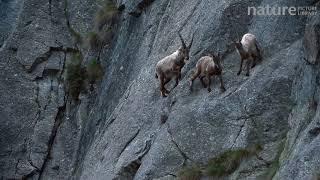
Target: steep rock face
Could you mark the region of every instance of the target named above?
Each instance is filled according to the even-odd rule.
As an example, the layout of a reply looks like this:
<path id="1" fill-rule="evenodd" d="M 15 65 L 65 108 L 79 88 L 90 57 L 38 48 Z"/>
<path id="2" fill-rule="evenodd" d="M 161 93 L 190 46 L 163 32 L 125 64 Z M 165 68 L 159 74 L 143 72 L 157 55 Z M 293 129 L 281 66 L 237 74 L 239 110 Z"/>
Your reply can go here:
<path id="1" fill-rule="evenodd" d="M 316 5 L 316 1 L 266 0 L 211 1 L 207 0 L 188 1 L 184 2 L 164 0 L 155 1 L 137 18 L 128 14 L 135 10 L 140 1 L 117 1 L 118 6 L 123 3 L 126 7 L 118 23 L 119 27 L 111 47 L 105 47 L 101 53 L 81 47 L 77 44 L 73 29 L 83 37 L 93 29 L 95 13 L 102 4 L 91 0 L 81 1 L 67 1 L 51 0 L 47 2 L 27 0 L 19 3 L 15 1 L 1 2 L 0 7 L 4 5 L 12 7 L 17 11 L 4 13 L 13 17 L 22 5 L 17 21 L 12 21 L 6 30 L 1 30 L 1 37 L 10 37 L 1 50 L 0 116 L 1 147 L 0 152 L 0 170 L 2 179 L 16 178 L 43 179 L 173 179 L 181 168 L 194 164 L 205 164 L 210 159 L 229 149 L 245 148 L 257 144 L 262 145 L 263 149 L 258 155 L 241 163 L 239 167 L 228 179 L 268 178 L 281 179 L 305 179 L 313 177 L 319 170 L 319 111 L 318 107 L 319 95 L 319 17 L 291 16 L 247 16 L 247 6 L 305 6 Z M 94 92 L 81 93 L 79 102 L 72 102 L 67 94 L 64 79 L 65 66 L 72 53 L 81 50 L 87 60 L 92 57 L 100 57 L 106 72 L 102 81 Z M 183 68 L 183 79 L 167 98 L 161 98 L 157 81 L 154 77 L 154 67 L 157 61 L 177 49 L 180 43 L 176 32 L 181 32 L 182 36 L 189 42 L 193 33 L 196 37 L 191 50 L 190 62 Z M 196 79 L 193 92 L 189 90 L 188 79 L 198 58 L 207 50 L 218 50 L 225 52 L 223 77 L 227 90 L 224 94 L 219 91 L 218 82 L 213 83 L 213 92 L 208 93 Z M 263 61 L 252 70 L 250 77 L 236 76 L 240 58 L 229 44 L 245 32 L 251 32 L 256 35 L 263 50 Z"/>
<path id="2" fill-rule="evenodd" d="M 23 0 L 11 0 L 9 1 L 5 0 L 1 0 L 0 3 L 0 18 L 1 16 L 0 25 L 0 33 L 1 31 L 0 38 L 0 47 L 2 46 L 14 28 L 15 28 L 17 20 L 17 17 L 21 8 Z"/>
<path id="3" fill-rule="evenodd" d="M 25 178 L 40 179 L 44 177 L 49 178 L 47 171 L 48 167 L 53 171 L 54 179 L 59 178 L 56 173 L 58 170 L 62 178 L 70 176 L 73 164 L 70 162 L 78 146 L 76 142 L 79 124 L 76 118 L 72 118 L 75 113 L 69 109 L 67 104 L 68 98 L 65 91 L 65 85 L 63 76 L 67 59 L 69 59 L 70 53 L 77 50 L 73 47 L 72 39 L 67 26 L 63 1 L 50 1 L 41 3 L 37 1 L 21 1 L 15 8 L 22 7 L 16 22 L 14 19 L 3 20 L 15 25 L 9 37 L 1 50 L 1 118 L 1 138 L 0 143 L 1 147 L 1 179 L 21 179 Z M 7 1 L 1 3 L 13 5 L 17 1 Z M 59 163 L 55 164 L 51 163 L 52 158 L 59 160 Z M 53 152 L 52 148 L 60 144 L 64 144 L 61 147 L 57 147 Z M 59 153 L 59 158 L 55 158 L 55 153 Z M 60 138 L 64 131 L 67 135 Z M 59 166 L 67 168 L 59 169 Z M 65 159 L 63 155 L 68 156 Z"/>

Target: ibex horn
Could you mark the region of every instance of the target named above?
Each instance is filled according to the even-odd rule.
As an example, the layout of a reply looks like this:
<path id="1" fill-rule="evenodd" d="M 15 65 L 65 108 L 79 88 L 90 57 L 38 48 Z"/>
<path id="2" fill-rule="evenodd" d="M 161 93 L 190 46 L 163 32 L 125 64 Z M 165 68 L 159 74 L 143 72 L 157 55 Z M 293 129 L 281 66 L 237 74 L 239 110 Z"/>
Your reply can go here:
<path id="1" fill-rule="evenodd" d="M 178 32 L 179 37 L 181 41 L 183 48 L 186 48 L 186 45 L 180 33 Z"/>
<path id="2" fill-rule="evenodd" d="M 190 49 L 193 43 L 194 35 L 193 33 L 191 41 L 188 47 L 188 49 Z"/>

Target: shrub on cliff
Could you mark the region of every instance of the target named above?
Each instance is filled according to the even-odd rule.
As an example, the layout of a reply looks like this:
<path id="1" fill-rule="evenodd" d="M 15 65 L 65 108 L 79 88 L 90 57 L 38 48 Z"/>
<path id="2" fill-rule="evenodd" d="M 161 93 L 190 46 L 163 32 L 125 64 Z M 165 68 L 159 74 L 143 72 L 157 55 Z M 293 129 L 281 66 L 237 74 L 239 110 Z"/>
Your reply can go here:
<path id="1" fill-rule="evenodd" d="M 201 167 L 197 166 L 186 167 L 181 170 L 178 174 L 178 178 L 181 180 L 200 180 L 202 176 L 203 177 L 212 177 L 219 178 L 230 174 L 234 172 L 238 167 L 243 160 L 257 154 L 258 152 L 262 150 L 262 147 L 259 145 L 255 145 L 257 146 L 246 148 L 247 149 L 228 150 L 214 158 L 210 159 L 207 165 Z"/>
<path id="2" fill-rule="evenodd" d="M 94 32 L 89 32 L 87 36 L 87 41 L 90 47 L 95 48 L 99 47 L 101 45 L 101 41 L 99 36 L 98 33 Z"/>
<path id="3" fill-rule="evenodd" d="M 94 84 L 97 80 L 101 80 L 103 76 L 104 72 L 103 74 L 103 69 L 101 65 L 96 59 L 92 59 L 88 64 L 86 70 L 87 68 L 87 73 L 88 81 L 90 84 Z"/>
<path id="4" fill-rule="evenodd" d="M 81 67 L 82 56 L 80 53 L 76 53 L 72 55 L 71 61 L 68 65 L 67 63 L 66 76 L 66 78 L 69 95 L 74 99 L 77 100 L 81 91 L 82 90 L 84 85 L 85 75 L 86 74 L 85 69 Z"/>
<path id="5" fill-rule="evenodd" d="M 236 170 L 242 161 L 243 160 L 251 156 L 256 154 L 258 151 L 262 150 L 262 146 L 258 145 L 252 148 L 243 149 L 231 150 L 226 151 L 218 156 L 210 160 L 205 170 L 206 174 L 209 176 L 219 177 L 231 174 L 232 173 Z"/>
<path id="6" fill-rule="evenodd" d="M 111 26 L 116 23 L 117 23 L 119 16 L 119 12 L 118 8 L 115 3 L 109 0 L 105 2 L 104 6 L 100 9 L 96 15 L 95 20 L 96 29 L 99 31 L 106 25 L 107 26 Z"/>

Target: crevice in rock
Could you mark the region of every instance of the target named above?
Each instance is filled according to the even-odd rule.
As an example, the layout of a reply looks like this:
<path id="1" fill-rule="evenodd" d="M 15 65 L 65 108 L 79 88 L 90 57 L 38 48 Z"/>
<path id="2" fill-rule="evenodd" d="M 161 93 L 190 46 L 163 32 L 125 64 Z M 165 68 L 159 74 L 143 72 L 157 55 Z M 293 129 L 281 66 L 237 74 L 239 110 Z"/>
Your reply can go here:
<path id="1" fill-rule="evenodd" d="M 58 80 L 59 84 L 61 83 L 62 79 L 63 78 L 61 78 L 65 71 L 67 56 L 67 52 L 64 52 L 64 58 L 63 59 L 61 68 Z"/>
<path id="2" fill-rule="evenodd" d="M 248 120 L 249 119 L 245 119 L 241 126 L 240 127 L 240 128 L 235 139 L 234 140 L 233 144 L 232 144 L 231 148 L 233 148 L 237 140 L 241 134 L 242 131 L 244 127 Z"/>
<path id="3" fill-rule="evenodd" d="M 52 0 L 48 0 L 48 4 L 49 2 L 48 7 L 50 19 L 52 22 Z"/>
<path id="4" fill-rule="evenodd" d="M 189 157 L 188 157 L 186 153 L 182 151 L 182 150 L 179 146 L 177 142 L 174 140 L 172 132 L 171 132 L 169 124 L 167 126 L 167 131 L 170 137 L 170 140 L 174 145 L 180 154 L 183 158 L 183 161 L 182 166 L 185 166 L 186 165 L 186 161 L 190 160 L 191 162 L 195 162 Z"/>
<path id="5" fill-rule="evenodd" d="M 47 97 L 46 96 L 47 100 L 46 103 L 42 109 L 44 109 L 41 111 L 46 111 L 48 106 L 49 106 L 52 101 L 52 92 L 54 91 L 53 88 L 53 81 L 51 78 L 50 83 L 50 90 Z"/>
<path id="6" fill-rule="evenodd" d="M 40 171 L 40 169 L 34 165 L 31 159 L 28 159 L 28 161 L 32 167 L 36 169 L 38 171 Z"/>
<path id="7" fill-rule="evenodd" d="M 125 145 L 121 150 L 119 154 L 119 158 L 121 155 L 130 144 L 137 136 L 139 134 L 140 130 L 139 128 L 136 133 L 127 141 Z"/>
<path id="8" fill-rule="evenodd" d="M 34 169 L 34 170 L 29 173 L 30 174 L 25 175 L 20 179 L 23 180 L 27 180 L 31 178 L 35 175 L 37 175 L 39 171 L 37 170 L 39 169 Z"/>
<path id="9" fill-rule="evenodd" d="M 137 155 L 136 159 L 132 161 L 127 165 L 121 168 L 117 174 L 117 178 L 120 178 L 133 179 L 135 176 L 142 163 L 142 158 L 148 153 L 152 146 L 155 135 L 153 134 L 145 141 L 144 145 L 145 146 L 138 151 L 134 153 Z M 128 142 L 126 146 L 123 150 L 122 153 L 126 147 L 133 141 L 138 134 L 140 130 L 138 130 L 138 131 Z M 122 154 L 121 152 L 120 156 Z"/>
<path id="10" fill-rule="evenodd" d="M 29 20 L 31 21 L 27 21 L 24 26 L 25 27 L 29 26 L 33 21 Z"/>
<path id="11" fill-rule="evenodd" d="M 18 160 L 15 165 L 15 174 L 17 174 L 18 168 L 19 162 L 20 164 L 21 159 L 18 159 Z"/>
<path id="12" fill-rule="evenodd" d="M 138 155 L 139 158 L 143 158 L 149 151 L 150 150 L 155 138 L 155 135 L 153 134 L 151 134 L 149 138 L 145 141 L 144 146 L 144 147 L 140 149 L 140 150 L 135 153 L 137 155 Z"/>
<path id="13" fill-rule="evenodd" d="M 264 163 L 265 166 L 269 166 L 273 163 L 266 160 L 260 156 L 256 153 L 255 154 L 256 158 Z"/>
<path id="14" fill-rule="evenodd" d="M 65 103 L 64 106 L 58 108 L 58 111 L 55 120 L 54 125 L 52 129 L 51 134 L 49 138 L 48 144 L 48 148 L 47 153 L 41 168 L 40 167 L 39 176 L 38 180 L 41 180 L 43 173 L 46 167 L 48 162 L 51 158 L 51 151 L 53 147 L 54 142 L 57 134 L 57 132 L 61 124 L 65 114 L 66 107 Z"/>
<path id="15" fill-rule="evenodd" d="M 36 104 L 37 108 L 37 112 L 35 117 L 35 121 L 34 121 L 32 129 L 36 129 L 35 128 L 37 124 L 40 119 L 41 113 L 41 107 L 39 99 L 39 95 L 40 89 L 38 81 L 36 81 L 35 96 L 35 100 L 34 100 Z M 30 158 L 30 153 L 29 156 Z M 29 143 L 30 145 L 30 142 Z"/>
<path id="16" fill-rule="evenodd" d="M 77 48 L 77 45 L 81 43 L 82 39 L 81 35 L 73 29 L 73 28 L 70 23 L 68 11 L 68 0 L 64 0 L 64 13 L 66 21 L 66 24 L 69 31 L 72 36 L 74 37 L 75 41 L 75 45 Z"/>
<path id="17" fill-rule="evenodd" d="M 34 71 L 38 65 L 42 63 L 47 61 L 49 59 L 53 52 L 63 52 L 68 53 L 66 52 L 73 53 L 78 53 L 81 51 L 79 50 L 74 48 L 66 47 L 67 48 L 61 47 L 49 47 L 49 50 L 37 58 L 36 59 L 32 64 L 31 66 L 25 66 L 26 70 L 30 73 Z"/>
<path id="18" fill-rule="evenodd" d="M 244 121 L 240 126 L 240 128 L 235 139 L 234 140 L 233 144 L 232 144 L 231 148 L 233 148 L 237 140 L 241 134 L 242 131 L 248 121 L 248 120 L 252 120 L 251 121 L 254 125 L 254 126 L 258 127 L 253 118 L 254 117 L 256 117 L 260 115 L 261 114 L 256 113 L 258 114 L 249 114 L 246 106 L 244 106 L 244 113 L 246 113 L 246 115 L 240 117 L 235 120 L 239 120 L 244 119 Z M 258 139 L 258 140 L 259 141 L 261 138 Z M 243 107 L 243 105 L 240 106 Z"/>
<path id="19" fill-rule="evenodd" d="M 103 123 L 100 127 L 98 131 L 99 131 L 99 134 L 104 134 L 105 132 L 109 127 L 118 117 L 125 103 L 128 99 L 128 98 L 131 93 L 133 85 L 135 82 L 134 80 L 128 87 L 126 91 L 124 92 L 123 99 L 119 101 L 118 105 L 114 109 L 111 114 L 107 120 L 108 121 L 101 122 Z"/>
<path id="20" fill-rule="evenodd" d="M 131 162 L 126 166 L 122 168 L 121 169 L 117 175 L 117 177 L 113 179 L 134 179 L 135 176 L 141 165 L 141 158 L 139 158 Z"/>
<path id="21" fill-rule="evenodd" d="M 314 136 L 315 137 L 320 134 L 320 127 L 317 127 L 313 128 L 308 131 L 310 135 Z"/>
<path id="22" fill-rule="evenodd" d="M 234 87 L 236 88 L 232 89 L 229 93 L 224 96 L 223 97 L 223 98 L 227 98 L 234 94 L 240 87 Z"/>
<path id="23" fill-rule="evenodd" d="M 315 66 L 319 64 L 319 61 L 311 62 L 306 58 L 302 58 L 306 63 L 306 64 L 311 66 Z"/>
<path id="24" fill-rule="evenodd" d="M 130 12 L 129 11 L 129 15 L 131 15 L 135 17 L 141 17 L 139 16 L 143 13 L 142 12 L 146 10 L 146 8 L 147 8 L 156 0 L 143 0 L 139 2 L 134 11 Z"/>

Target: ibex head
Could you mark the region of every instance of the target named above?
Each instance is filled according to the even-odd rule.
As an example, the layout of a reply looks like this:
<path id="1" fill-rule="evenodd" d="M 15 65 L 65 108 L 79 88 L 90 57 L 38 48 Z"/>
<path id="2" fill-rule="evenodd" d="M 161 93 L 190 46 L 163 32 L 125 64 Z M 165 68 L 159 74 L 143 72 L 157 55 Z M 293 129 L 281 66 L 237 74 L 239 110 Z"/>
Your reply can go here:
<path id="1" fill-rule="evenodd" d="M 236 30 L 236 40 L 232 40 L 234 45 L 235 45 L 236 49 L 241 49 L 242 45 L 241 42 L 241 38 L 238 32 Z"/>
<path id="2" fill-rule="evenodd" d="M 215 64 L 220 68 L 218 69 L 222 69 L 221 61 L 222 59 L 222 55 L 220 53 L 219 51 L 217 55 L 212 55 L 214 56 L 213 60 Z"/>
<path id="3" fill-rule="evenodd" d="M 233 39 L 233 43 L 237 49 L 240 49 L 242 47 L 241 40 L 237 39 L 235 42 Z"/>
<path id="4" fill-rule="evenodd" d="M 221 64 L 222 58 L 222 56 L 220 52 L 216 53 L 218 54 L 216 55 L 212 52 L 208 55 L 211 56 L 213 61 L 219 70 L 222 70 L 223 68 Z"/>
<path id="5" fill-rule="evenodd" d="M 184 58 L 185 60 L 189 60 L 189 55 L 190 49 L 192 45 L 194 36 L 194 35 L 193 33 L 192 38 L 190 44 L 187 46 L 180 33 L 178 33 L 180 39 L 182 44 L 182 47 L 179 48 L 179 50 L 181 54 Z"/>

